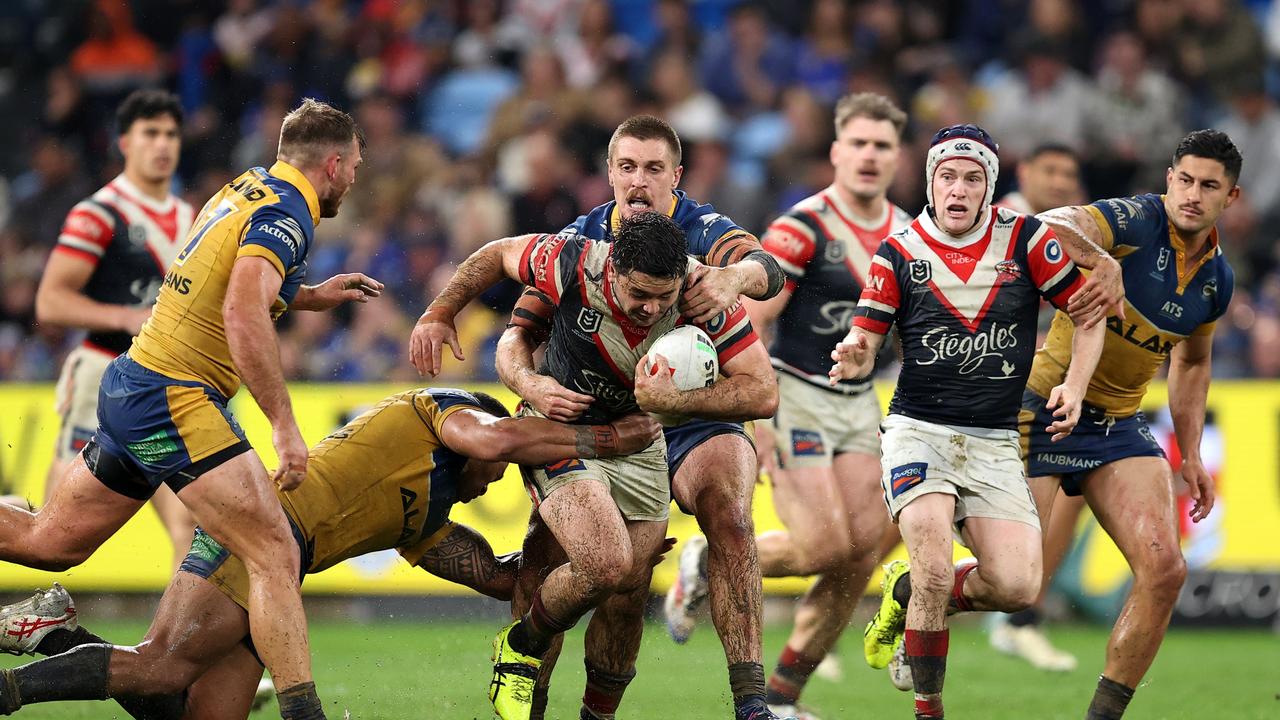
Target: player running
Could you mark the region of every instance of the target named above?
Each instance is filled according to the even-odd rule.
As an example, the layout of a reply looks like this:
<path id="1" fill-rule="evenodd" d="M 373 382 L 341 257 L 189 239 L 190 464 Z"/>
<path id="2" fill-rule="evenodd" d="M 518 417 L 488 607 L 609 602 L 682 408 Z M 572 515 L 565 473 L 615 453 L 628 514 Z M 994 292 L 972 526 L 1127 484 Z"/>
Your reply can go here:
<path id="1" fill-rule="evenodd" d="M 554 303 L 552 330 L 546 351 L 545 371 L 566 387 L 592 387 L 593 403 L 579 416 L 577 423 L 598 422 L 636 409 L 674 415 L 722 418 L 733 422 L 772 414 L 778 400 L 767 357 L 740 305 L 700 325 L 715 343 L 724 379 L 708 387 L 679 393 L 670 382 L 664 361 L 642 369 L 643 358 L 652 342 L 682 321 L 675 306 L 687 275 L 695 273 L 698 263 L 687 256 L 682 228 L 662 213 L 644 212 L 622 220 L 609 243 L 571 235 L 527 235 L 488 243 L 460 266 L 448 285 L 426 310 L 411 338 L 412 360 L 421 373 L 439 372 L 443 346 L 449 344 L 459 356 L 453 318 L 462 307 L 505 276 L 533 286 Z M 555 637 L 573 626 L 587 611 L 615 600 L 630 605 L 631 597 L 649 584 L 651 568 L 648 562 L 664 538 L 670 499 L 665 442 L 660 441 L 635 454 L 607 461 L 580 459 L 525 469 L 538 512 L 569 560 L 553 569 L 533 595 L 529 611 L 494 638 L 494 676 L 489 695 L 499 716 L 506 720 L 530 718 L 536 674 Z M 603 659 L 638 651 L 638 633 L 626 636 L 627 653 L 606 652 Z M 588 632 L 588 656 L 597 661 L 590 638 L 602 636 L 599 629 Z M 617 637 L 604 635 L 607 642 L 621 642 Z"/>
<path id="2" fill-rule="evenodd" d="M 883 429 L 883 498 L 900 529 L 912 564 L 896 561 L 886 569 L 881 608 L 863 636 L 867 659 L 873 667 L 885 667 L 905 634 L 905 656 L 912 670 L 917 718 L 943 718 L 942 692 L 947 652 L 946 611 L 952 610 L 1016 610 L 1028 606 L 1038 594 L 1042 545 L 1036 508 L 1026 484 L 1016 428 L 1021 395 L 1031 366 L 1040 296 L 1063 309 L 1085 282 L 1051 230 L 1033 217 L 990 206 L 999 167 L 995 142 L 980 127 L 965 125 L 941 129 L 931 141 L 926 164 L 928 206 L 907 228 L 887 238 L 875 255 L 850 333 L 832 352 L 831 383 L 868 376 L 887 330 L 897 323 L 902 345 L 903 367 Z M 1058 439 L 1070 433 L 1079 416 L 1080 402 L 1103 345 L 1102 306 L 1089 308 L 1094 324 L 1074 334 L 1074 361 L 1047 401 L 1051 434 Z M 957 528 L 979 562 L 952 568 L 952 528 Z"/>
<path id="3" fill-rule="evenodd" d="M 295 540 L 291 550 L 305 573 L 319 572 L 349 558 L 393 547 L 412 565 L 495 598 L 510 600 L 519 556 L 496 558 L 487 541 L 475 531 L 447 520 L 453 504 L 472 501 L 503 476 L 507 463 L 543 464 L 571 458 L 600 458 L 640 451 L 660 437 L 660 425 L 645 414 L 624 415 L 609 425 L 567 425 L 535 417 L 511 418 L 502 403 L 486 394 L 433 387 L 394 394 L 327 437 L 310 451 L 306 481 L 294 491 L 276 493 Z M 39 653 L 56 657 L 0 673 L 0 715 L 40 702 L 116 698 L 135 717 L 246 717 L 262 667 L 248 643 L 249 579 L 246 564 L 201 530 L 161 601 L 150 630 L 138 646 L 114 648 L 78 625 L 75 610 L 61 587 L 40 594 L 0 618 L 0 627 L 9 630 L 36 620 L 45 626 L 26 637 L 0 632 L 0 651 Z"/>
<path id="4" fill-rule="evenodd" d="M 1177 146 L 1167 176 L 1166 193 L 1097 201 L 1089 206 L 1064 208 L 1043 215 L 1066 245 L 1097 244 L 1120 261 L 1127 290 L 1125 315 L 1109 318 L 1102 359 L 1084 397 L 1082 423 L 1068 441 L 1052 445 L 1045 430 L 1044 399 L 1073 358 L 1070 320 L 1058 314 L 1043 348 L 1036 355 L 1023 401 L 1021 424 L 1031 481 L 1043 517 L 1049 515 L 1059 486 L 1070 496 L 1081 495 L 1128 561 L 1135 580 L 1107 645 L 1105 665 L 1087 715 L 1090 720 L 1119 719 L 1161 645 L 1187 570 L 1180 548 L 1171 468 L 1139 409 L 1150 380 L 1168 357 L 1169 406 L 1182 459 L 1181 473 L 1195 502 L 1189 517 L 1199 523 L 1214 506 L 1214 482 L 1201 461 L 1200 450 L 1211 371 L 1212 338 L 1216 321 L 1226 312 L 1233 292 L 1233 273 L 1220 247 L 1216 221 L 1240 194 L 1241 155 L 1228 136 L 1213 129 L 1189 133 Z"/>
<path id="5" fill-rule="evenodd" d="M 820 575 L 797 606 L 795 626 L 768 682 L 768 703 L 777 714 L 813 717 L 795 706 L 812 672 L 836 645 L 879 559 L 877 542 L 890 522 L 879 503 L 880 407 L 870 380 L 842 381 L 833 388 L 827 381 L 831 347 L 847 332 L 874 254 L 886 236 L 908 225 L 912 217 L 885 197 L 896 173 L 907 116 L 888 99 L 871 92 L 842 97 L 835 110 L 836 138 L 829 153 L 836 177 L 832 185 L 796 204 L 770 225 L 762 243 L 787 272 L 787 284 L 775 299 L 746 303 L 756 327 L 774 327 L 770 353 L 779 384 L 780 406 L 771 426 L 756 424 L 762 460 L 770 470 L 775 507 L 787 530 L 763 534 L 756 538 L 764 577 Z M 702 559 L 683 553 L 679 581 L 668 595 L 669 624 L 692 629 L 694 609 L 670 600 L 705 595 L 705 582 L 697 568 Z"/>
<path id="6" fill-rule="evenodd" d="M 286 491 L 297 487 L 305 476 L 307 449 L 298 429 L 284 382 L 272 320 L 288 309 L 319 311 L 380 295 L 382 285 L 361 274 L 338 275 L 314 287 L 302 284 L 315 227 L 321 218 L 335 216 L 361 162 L 362 136 L 350 115 L 309 98 L 284 118 L 277 161 L 270 170 L 251 168 L 208 201 L 164 278 L 155 308 L 127 353 L 111 361 L 101 383 L 97 433 L 74 461 L 56 493 L 38 514 L 0 505 L 0 559 L 42 569 L 63 570 L 80 563 L 136 513 L 162 483 L 173 489 L 201 526 L 245 562 L 249 579 L 249 612 L 252 640 L 278 687 L 282 716 L 288 720 L 312 720 L 325 717 L 311 678 L 306 622 L 298 589 L 299 567 L 289 528 L 270 491 L 271 479 L 226 405 L 244 381 L 273 428 L 272 441 L 281 463 L 273 479 Z"/>
<path id="7" fill-rule="evenodd" d="M 68 466 L 92 436 L 97 424 L 98 384 L 111 360 L 127 349 L 150 314 L 165 271 L 179 251 L 194 218 L 191 206 L 170 191 L 180 154 L 183 113 L 178 97 L 161 90 L 138 90 L 128 96 L 116 110 L 118 147 L 124 160 L 124 172 L 69 211 L 40 281 L 35 304 L 37 322 L 88 331 L 84 341 L 66 357 L 56 388 L 56 402 L 61 423 L 53 461 L 45 485 L 45 500 L 52 498 Z M 167 486 L 152 496 L 153 505 L 174 546 L 174 568 L 182 561 L 194 530 L 194 520 Z"/>
<path id="8" fill-rule="evenodd" d="M 762 589 L 755 544 L 752 511 L 756 464 L 752 443 L 741 423 L 696 419 L 665 429 L 671 492 L 681 510 L 694 515 L 707 537 L 690 539 L 681 557 L 708 557 L 690 576 L 701 579 L 700 589 L 670 601 L 668 606 L 689 609 L 710 596 L 712 618 L 725 651 L 732 694 L 741 717 L 764 712 L 765 680 L 761 661 Z M 620 124 L 610 140 L 607 171 L 615 199 L 581 217 L 561 233 L 610 242 L 620 221 L 653 209 L 669 214 L 686 234 L 690 253 L 707 263 L 694 268 L 681 297 L 681 311 L 694 321 L 706 321 L 737 303 L 740 295 L 765 300 L 781 291 L 785 277 L 776 260 L 761 249 L 758 239 L 709 205 L 699 204 L 676 188 L 682 175 L 680 139 L 667 123 L 649 116 L 636 116 Z M 549 330 L 545 319 L 550 302 L 532 289 L 524 295 L 499 346 L 497 365 L 504 383 L 536 409 L 554 419 L 573 420 L 590 404 L 596 389 L 588 382 L 569 389 L 535 368 L 534 351 Z M 646 592 L 633 593 L 630 604 L 611 603 L 597 611 L 588 630 L 588 647 L 602 647 L 595 635 L 628 639 L 613 646 L 609 660 L 588 658 L 588 691 L 584 696 L 584 711 L 601 717 L 612 712 L 634 674 L 634 661 L 639 645 Z M 533 718 L 542 717 L 553 650 L 536 691 Z M 676 621 L 668 626 L 677 640 L 685 640 L 693 626 Z M 545 553 L 526 542 L 526 557 L 537 558 Z M 531 542 L 545 536 L 535 516 Z"/>

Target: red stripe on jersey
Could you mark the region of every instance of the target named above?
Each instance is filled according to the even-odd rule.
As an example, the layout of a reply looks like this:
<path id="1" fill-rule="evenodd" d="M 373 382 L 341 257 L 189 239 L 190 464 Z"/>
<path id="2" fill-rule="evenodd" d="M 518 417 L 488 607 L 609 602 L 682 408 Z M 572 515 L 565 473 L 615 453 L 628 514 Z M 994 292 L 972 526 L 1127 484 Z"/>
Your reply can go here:
<path id="1" fill-rule="evenodd" d="M 885 223 L 881 226 L 873 230 L 867 230 L 853 222 L 842 213 L 835 202 L 828 200 L 827 204 L 844 223 L 855 235 L 869 255 L 874 255 L 883 239 L 890 234 L 894 217 L 893 206 L 889 205 L 888 212 Z"/>
<path id="2" fill-rule="evenodd" d="M 789 279 L 784 282 L 784 290 L 789 293 L 793 293 L 798 286 L 798 282 Z"/>
<path id="3" fill-rule="evenodd" d="M 78 209 L 72 209 L 68 214 L 62 226 L 61 233 L 68 234 L 85 240 L 101 247 L 105 250 L 109 246 L 114 230 L 104 222 L 101 218 L 89 211 Z"/>
<path id="4" fill-rule="evenodd" d="M 625 387 L 634 389 L 634 379 L 620 370 L 604 343 L 599 332 L 591 333 L 591 335 L 599 353 Z M 588 252 L 584 247 L 578 266 L 578 276 L 583 306 L 585 308 L 592 308 L 586 286 L 585 263 Z M 607 282 L 609 269 L 605 268 L 605 278 Z M 606 290 L 605 294 L 608 298 L 610 293 Z"/>
<path id="5" fill-rule="evenodd" d="M 559 304 L 561 296 L 559 258 L 565 244 L 564 239 L 557 236 L 539 235 L 531 243 L 531 248 L 526 249 L 534 255 L 530 260 L 528 270 L 532 273 L 531 282 L 526 282 L 551 297 L 554 304 Z M 585 250 L 579 261 L 585 260 Z"/>
<path id="6" fill-rule="evenodd" d="M 143 242 L 144 246 L 152 257 L 159 271 L 163 274 L 167 269 L 167 265 L 152 246 L 150 242 Z M 123 197 L 131 202 L 150 217 L 155 224 L 160 225 L 157 214 L 150 211 L 143 207 L 109 183 L 110 187 Z M 170 244 L 172 244 L 176 235 L 177 203 L 169 214 L 173 224 L 173 228 L 167 231 L 162 224 L 161 228 L 169 237 Z M 115 204 L 105 201 L 98 201 L 103 205 L 109 208 L 122 218 L 129 218 Z"/>
<path id="7" fill-rule="evenodd" d="M 54 246 L 53 252 L 60 252 L 79 259 L 83 259 L 91 263 L 95 267 L 100 262 L 101 258 L 88 252 L 69 245 L 59 243 Z"/>
<path id="8" fill-rule="evenodd" d="M 752 328 L 747 334 L 723 351 L 718 351 L 718 361 L 721 368 L 735 357 L 754 343 L 759 338 Z"/>
<path id="9" fill-rule="evenodd" d="M 1028 263 L 1032 283 L 1038 288 L 1042 286 L 1056 275 L 1070 263 L 1063 247 L 1050 226 L 1044 225 L 1044 233 L 1036 247 L 1028 247 Z M 1057 247 L 1057 260 L 1051 259 L 1048 255 L 1051 247 Z"/>
<path id="10" fill-rule="evenodd" d="M 113 181 L 107 185 L 121 197 L 126 200 L 149 217 L 164 233 L 171 245 L 177 238 L 177 219 L 178 203 L 173 201 L 172 206 L 168 212 L 160 213 L 150 209 L 144 202 L 127 192 L 119 185 Z"/>
<path id="11" fill-rule="evenodd" d="M 977 331 L 998 294 L 1002 284 L 998 281 L 992 285 L 984 303 L 975 315 L 973 321 L 968 320 L 949 300 L 930 277 L 928 284 L 934 296 L 971 332 Z M 1010 240 L 1004 260 L 1011 260 L 1018 243 L 1017 231 L 1021 229 L 1019 225 L 1014 227 L 1015 233 L 1010 236 Z M 915 259 L 892 235 L 888 241 L 908 260 Z M 913 229 L 928 243 L 937 247 L 937 242 L 932 240 L 924 231 L 917 220 L 912 225 Z M 986 237 L 989 243 L 991 225 L 989 225 Z"/>
<path id="12" fill-rule="evenodd" d="M 895 312 L 900 309 L 901 303 L 900 289 L 896 276 L 893 271 L 875 262 L 874 257 L 868 275 L 868 280 L 864 285 L 860 300 L 865 298 L 892 307 Z M 906 255 L 895 241 L 893 246 Z"/>
<path id="13" fill-rule="evenodd" d="M 816 212 L 811 210 L 804 211 L 815 220 L 820 225 L 828 243 L 833 242 L 840 242 L 840 240 L 834 235 Z M 864 274 L 855 267 L 849 257 L 847 252 L 842 253 L 844 263 L 855 280 L 861 284 L 864 284 Z M 831 202 L 826 201 L 828 206 L 834 208 Z M 874 255 L 875 249 L 870 252 Z"/>
<path id="14" fill-rule="evenodd" d="M 766 251 L 791 264 L 803 268 L 809 263 L 815 253 L 815 243 L 809 238 L 789 227 L 780 224 L 775 221 L 768 229 L 762 242 L 762 246 Z"/>
<path id="15" fill-rule="evenodd" d="M 1065 311 L 1068 302 L 1071 297 L 1084 286 L 1086 281 L 1083 275 L 1078 273 L 1075 281 L 1067 288 L 1054 297 L 1049 299 L 1055 308 Z"/>
<path id="16" fill-rule="evenodd" d="M 531 275 L 531 270 L 529 263 L 535 245 L 544 237 L 544 235 L 531 238 L 523 251 L 518 265 L 519 279 L 521 283 L 528 286 L 532 286 Z"/>
<path id="17" fill-rule="evenodd" d="M 886 335 L 889 331 L 891 327 L 890 323 L 878 321 L 866 316 L 856 316 L 853 321 L 853 327 L 867 330 L 880 335 Z"/>
<path id="18" fill-rule="evenodd" d="M 926 233 L 918 219 L 912 222 L 912 227 L 957 277 L 967 283 L 990 244 L 994 223 L 988 223 L 985 232 L 979 240 L 964 247 L 955 247 L 939 242 Z M 1015 225 L 1012 237 L 1016 239 L 1019 225 Z"/>

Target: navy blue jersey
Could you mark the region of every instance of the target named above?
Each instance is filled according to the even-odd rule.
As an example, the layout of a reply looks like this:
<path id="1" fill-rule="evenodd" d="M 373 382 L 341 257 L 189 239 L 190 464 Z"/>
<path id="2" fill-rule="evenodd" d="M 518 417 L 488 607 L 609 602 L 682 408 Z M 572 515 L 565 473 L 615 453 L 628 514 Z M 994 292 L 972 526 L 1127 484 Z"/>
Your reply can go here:
<path id="1" fill-rule="evenodd" d="M 878 249 L 855 315 L 854 326 L 884 335 L 895 322 L 902 342 L 903 365 L 889 412 L 944 425 L 988 429 L 1015 429 L 1034 350 L 1040 296 L 1061 308 L 1083 283 L 1083 277 L 1069 259 L 1051 229 L 1033 217 L 994 207 L 975 229 L 962 238 L 953 238 L 938 229 L 926 210 L 909 227 L 890 236 Z"/>
<path id="2" fill-rule="evenodd" d="M 712 205 L 699 203 L 691 199 L 681 190 L 673 193 L 672 203 L 668 213 L 685 233 L 690 254 L 709 265 L 724 267 L 737 262 L 750 252 L 761 249 L 758 240 L 728 217 L 715 211 Z M 593 209 L 562 230 L 560 234 L 568 236 L 575 235 L 594 240 L 612 241 L 612 237 L 621 220 L 616 201 L 611 201 Z"/>
<path id="3" fill-rule="evenodd" d="M 584 424 L 604 423 L 639 409 L 633 394 L 635 368 L 655 340 L 685 321 L 674 304 L 652 327 L 640 328 L 631 323 L 614 300 L 610 276 L 609 243 L 579 236 L 539 235 L 531 239 L 520 264 L 521 281 L 542 295 L 542 301 L 550 315 L 550 335 L 541 371 L 572 390 L 593 396 L 595 400 L 576 422 Z M 698 325 L 712 338 L 722 366 L 756 340 L 756 335 L 740 302 L 708 323 Z"/>
<path id="4" fill-rule="evenodd" d="M 773 340 L 769 349 L 773 365 L 778 370 L 825 389 L 829 388 L 827 373 L 832 349 L 848 332 L 873 256 L 883 240 L 891 233 L 907 226 L 912 217 L 893 204 L 886 202 L 883 216 L 872 223 L 864 222 L 847 207 L 834 187 L 830 187 L 799 202 L 770 225 L 763 239 L 763 248 L 777 259 L 787 277 L 786 287 L 792 294 L 776 322 Z M 859 392 L 869 387 L 870 379 L 841 381 L 840 388 L 843 392 Z"/>
<path id="5" fill-rule="evenodd" d="M 91 263 L 94 269 L 82 291 L 86 296 L 100 303 L 146 307 L 155 302 L 166 269 L 180 248 L 179 240 L 187 234 L 194 217 L 190 204 L 171 195 L 162 202 L 150 199 L 122 174 L 75 206 L 66 217 L 54 250 Z M 132 337 L 126 332 L 91 331 L 87 338 L 88 343 L 117 355 L 129 348 Z"/>
<path id="6" fill-rule="evenodd" d="M 1216 321 L 1226 312 L 1233 293 L 1234 275 L 1220 248 L 1216 228 L 1210 233 L 1208 250 L 1193 264 L 1186 255 L 1184 243 L 1169 221 L 1162 196 L 1148 193 L 1140 196 L 1101 200 L 1086 207 L 1102 234 L 1102 247 L 1120 261 L 1125 290 L 1126 318 L 1110 317 L 1102 356 L 1084 399 L 1119 418 L 1137 413 L 1149 383 L 1176 344 L 1193 335 L 1212 335 Z M 1037 358 L 1027 387 L 1042 395 L 1061 382 L 1071 358 L 1072 325 L 1069 318 L 1058 312 Z"/>

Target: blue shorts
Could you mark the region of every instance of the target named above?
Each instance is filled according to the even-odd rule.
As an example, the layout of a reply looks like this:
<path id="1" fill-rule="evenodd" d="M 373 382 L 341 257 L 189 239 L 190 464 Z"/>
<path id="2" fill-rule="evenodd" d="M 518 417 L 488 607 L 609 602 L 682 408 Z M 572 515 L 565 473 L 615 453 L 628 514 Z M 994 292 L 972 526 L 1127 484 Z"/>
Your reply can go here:
<path id="1" fill-rule="evenodd" d="M 693 419 L 678 425 L 664 428 L 664 434 L 667 445 L 667 459 L 670 478 L 674 479 L 682 463 L 693 449 L 714 437 L 726 434 L 737 434 L 752 443 L 751 437 L 747 433 L 742 423 L 697 419 Z"/>
<path id="2" fill-rule="evenodd" d="M 243 430 L 227 410 L 227 399 L 211 387 L 198 382 L 173 379 L 144 367 L 124 354 L 112 361 L 104 374 L 99 391 L 97 432 L 84 451 L 85 461 L 94 475 L 110 489 L 132 498 L 146 501 L 163 482 L 178 492 L 202 474 L 251 449 Z"/>
<path id="3" fill-rule="evenodd" d="M 1070 435 L 1055 443 L 1046 429 L 1055 419 L 1045 406 L 1048 400 L 1029 390 L 1025 390 L 1019 420 L 1023 452 L 1029 477 L 1060 476 L 1062 488 L 1067 495 L 1076 496 L 1082 494 L 1082 483 L 1091 472 L 1106 464 L 1130 457 L 1165 457 L 1165 453 L 1149 429 L 1145 416 L 1141 412 L 1122 418 L 1109 417 L 1100 407 L 1084 404 L 1079 422 Z"/>

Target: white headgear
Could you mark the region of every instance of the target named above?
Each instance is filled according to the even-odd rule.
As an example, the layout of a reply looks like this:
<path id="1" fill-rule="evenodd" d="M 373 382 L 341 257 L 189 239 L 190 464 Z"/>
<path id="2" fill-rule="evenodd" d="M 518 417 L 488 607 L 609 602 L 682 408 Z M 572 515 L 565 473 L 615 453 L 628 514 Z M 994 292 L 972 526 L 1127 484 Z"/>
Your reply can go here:
<path id="1" fill-rule="evenodd" d="M 986 176 L 987 190 L 978 215 L 992 202 L 999 170 L 998 146 L 988 133 L 976 125 L 967 124 L 951 126 L 940 130 L 931 141 L 926 163 L 926 193 L 927 203 L 930 207 L 934 206 L 932 185 L 936 169 L 944 161 L 957 158 L 971 159 L 983 167 Z"/>

